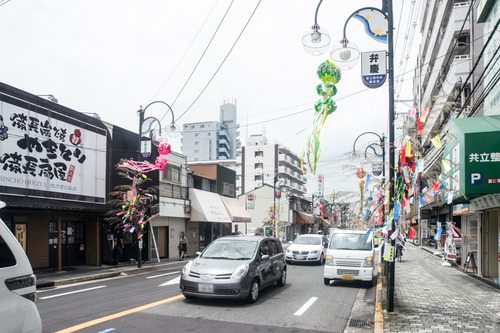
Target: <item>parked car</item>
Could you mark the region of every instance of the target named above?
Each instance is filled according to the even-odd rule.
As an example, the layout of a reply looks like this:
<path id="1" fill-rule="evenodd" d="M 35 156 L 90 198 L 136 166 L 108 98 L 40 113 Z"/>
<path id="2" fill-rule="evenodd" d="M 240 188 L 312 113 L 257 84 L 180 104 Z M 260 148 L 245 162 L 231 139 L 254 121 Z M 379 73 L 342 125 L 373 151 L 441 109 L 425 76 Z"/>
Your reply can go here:
<path id="1" fill-rule="evenodd" d="M 375 285 L 378 271 L 378 256 L 379 252 L 374 243 L 373 239 L 366 238 L 367 231 L 361 230 L 344 230 L 340 229 L 335 231 L 331 234 L 327 251 L 324 269 L 324 284 L 329 285 L 332 280 L 349 280 L 370 281 Z"/>
<path id="2" fill-rule="evenodd" d="M 34 332 L 42 332 L 42 328 L 41 319 L 35 303 L 36 295 L 36 278 L 34 274 L 30 263 L 22 247 L 4 222 L 0 218 L 0 328 L 0 332 L 19 332 L 23 333 Z M 5 205 L 0 201 L 0 208 Z"/>
<path id="3" fill-rule="evenodd" d="M 197 253 L 197 258 L 187 263 L 182 271 L 180 282 L 180 291 L 186 297 L 245 299 L 251 303 L 256 302 L 262 289 L 276 282 L 280 287 L 286 284 L 287 270 L 282 244 L 278 239 L 259 236 L 225 236 L 210 243 L 201 253 Z"/>
<path id="4" fill-rule="evenodd" d="M 328 239 L 326 236 L 317 234 L 302 234 L 297 237 L 289 246 L 286 251 L 286 259 L 287 263 L 304 262 L 315 262 L 319 264 L 323 264 L 326 254 L 326 250 L 328 243 Z"/>

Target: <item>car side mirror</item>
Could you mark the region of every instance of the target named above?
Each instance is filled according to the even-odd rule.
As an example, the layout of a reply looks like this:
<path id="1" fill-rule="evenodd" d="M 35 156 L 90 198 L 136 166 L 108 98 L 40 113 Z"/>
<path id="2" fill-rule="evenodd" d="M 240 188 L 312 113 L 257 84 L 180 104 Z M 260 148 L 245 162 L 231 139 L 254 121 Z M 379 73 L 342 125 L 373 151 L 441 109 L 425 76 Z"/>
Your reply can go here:
<path id="1" fill-rule="evenodd" d="M 291 241 L 289 241 L 290 246 L 292 244 L 294 243 Z"/>
<path id="2" fill-rule="evenodd" d="M 270 256 L 268 255 L 263 255 L 261 259 L 264 261 L 268 261 L 270 258 Z"/>
<path id="3" fill-rule="evenodd" d="M 198 258 L 201 254 L 202 253 L 198 251 L 195 253 Z"/>

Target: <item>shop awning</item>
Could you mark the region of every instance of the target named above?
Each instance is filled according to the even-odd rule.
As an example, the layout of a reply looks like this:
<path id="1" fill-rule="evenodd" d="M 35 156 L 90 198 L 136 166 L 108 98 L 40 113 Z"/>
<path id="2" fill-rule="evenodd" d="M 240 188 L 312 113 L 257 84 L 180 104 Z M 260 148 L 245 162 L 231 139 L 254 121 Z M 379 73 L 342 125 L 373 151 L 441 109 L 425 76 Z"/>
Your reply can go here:
<path id="1" fill-rule="evenodd" d="M 232 221 L 229 215 L 219 194 L 190 188 L 189 191 L 189 197 L 191 201 L 191 221 L 225 223 L 231 223 Z"/>
<path id="2" fill-rule="evenodd" d="M 314 216 L 310 214 L 299 212 L 297 217 L 297 223 L 305 225 L 306 224 L 313 224 L 314 222 Z"/>
<path id="3" fill-rule="evenodd" d="M 251 216 L 246 210 L 242 202 L 237 199 L 223 196 L 221 196 L 221 198 L 230 217 L 233 222 L 251 222 Z"/>

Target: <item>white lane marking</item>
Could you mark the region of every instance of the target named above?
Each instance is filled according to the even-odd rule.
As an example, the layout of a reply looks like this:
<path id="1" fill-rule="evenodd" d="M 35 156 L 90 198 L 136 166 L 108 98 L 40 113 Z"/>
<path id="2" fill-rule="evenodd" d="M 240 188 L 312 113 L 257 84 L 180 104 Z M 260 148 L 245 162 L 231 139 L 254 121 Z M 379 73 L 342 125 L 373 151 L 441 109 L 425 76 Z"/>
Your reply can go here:
<path id="1" fill-rule="evenodd" d="M 162 287 L 160 286 L 166 286 L 170 285 L 179 284 L 180 282 L 180 276 L 178 276 L 178 277 L 164 283 L 158 286 Z"/>
<path id="2" fill-rule="evenodd" d="M 312 297 L 295 313 L 293 314 L 296 316 L 300 316 L 305 313 L 308 309 L 318 298 L 319 297 Z"/>
<path id="3" fill-rule="evenodd" d="M 150 279 L 164 276 L 180 273 L 180 271 L 173 271 L 175 272 L 171 272 L 163 274 L 152 276 L 147 277 L 147 279 Z"/>
<path id="4" fill-rule="evenodd" d="M 107 287 L 105 286 L 98 286 L 96 287 L 88 288 L 74 291 L 70 292 L 63 293 L 49 296 L 41 297 L 39 298 L 42 299 L 48 299 L 63 296 L 78 293 L 93 290 Z"/>

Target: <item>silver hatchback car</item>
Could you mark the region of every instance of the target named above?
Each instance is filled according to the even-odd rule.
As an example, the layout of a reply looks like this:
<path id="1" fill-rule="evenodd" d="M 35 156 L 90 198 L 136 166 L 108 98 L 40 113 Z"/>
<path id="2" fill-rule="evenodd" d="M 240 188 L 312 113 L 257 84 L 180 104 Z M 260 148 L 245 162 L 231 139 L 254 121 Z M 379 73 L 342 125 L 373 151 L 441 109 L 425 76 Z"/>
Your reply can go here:
<path id="1" fill-rule="evenodd" d="M 281 242 L 277 239 L 259 236 L 225 236 L 214 241 L 201 253 L 197 253 L 198 257 L 186 264 L 182 271 L 180 282 L 180 291 L 186 297 L 246 299 L 251 303 L 257 302 L 260 290 L 276 282 L 280 287 L 286 284 L 287 270 L 283 248 Z"/>

